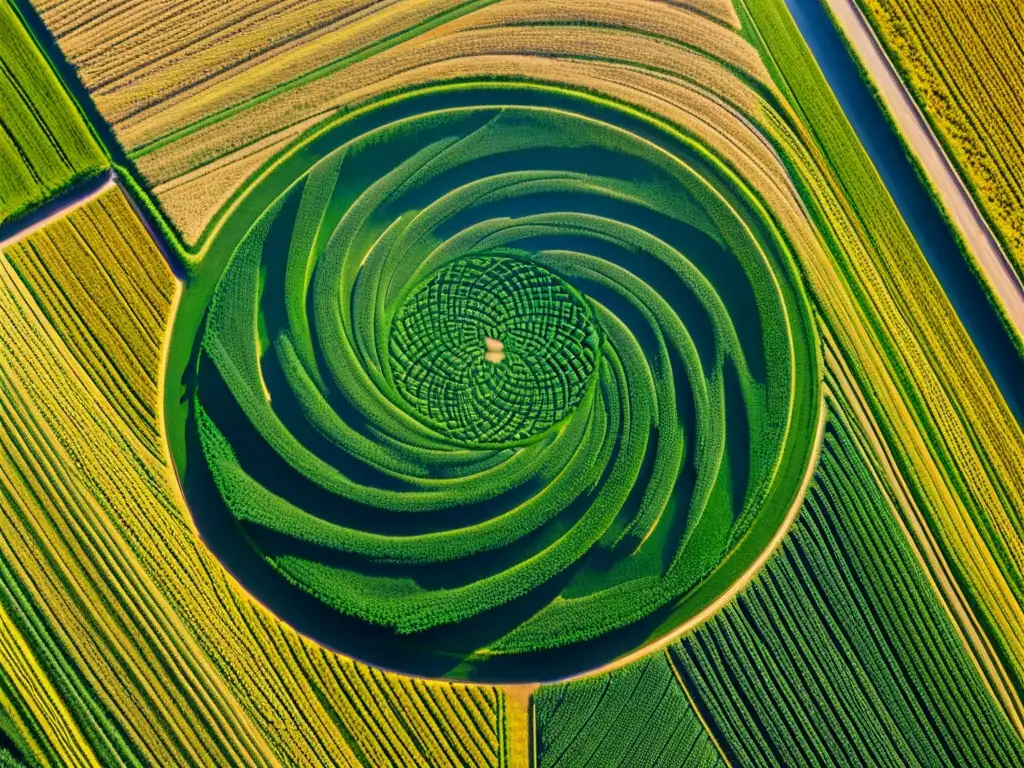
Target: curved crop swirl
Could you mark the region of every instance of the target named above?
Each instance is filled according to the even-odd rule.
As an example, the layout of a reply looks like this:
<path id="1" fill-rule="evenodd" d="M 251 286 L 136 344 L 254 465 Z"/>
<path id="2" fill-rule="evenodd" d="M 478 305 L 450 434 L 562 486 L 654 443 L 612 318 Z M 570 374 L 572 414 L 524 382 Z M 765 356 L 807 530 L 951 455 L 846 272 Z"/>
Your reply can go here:
<path id="1" fill-rule="evenodd" d="M 635 647 L 708 602 L 763 547 L 796 499 L 806 466 L 816 412 L 811 327 L 784 241 L 743 183 L 700 146 L 638 114 L 554 88 L 474 84 L 424 89 L 348 116 L 310 141 L 305 170 L 273 200 L 239 241 L 216 285 L 202 331 L 194 405 L 195 429 L 216 494 L 256 553 L 319 608 L 325 626 L 336 620 L 392 649 L 388 666 L 414 669 L 413 656 L 444 658 L 444 672 L 471 678 L 484 666 L 493 677 L 518 658 L 579 665 Z"/>

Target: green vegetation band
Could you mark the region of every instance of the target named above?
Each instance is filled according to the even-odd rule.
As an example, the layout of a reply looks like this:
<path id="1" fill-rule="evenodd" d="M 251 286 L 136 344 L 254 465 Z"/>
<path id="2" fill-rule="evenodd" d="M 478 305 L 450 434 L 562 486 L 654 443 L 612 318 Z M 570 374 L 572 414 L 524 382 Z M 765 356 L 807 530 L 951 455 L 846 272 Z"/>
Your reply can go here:
<path id="1" fill-rule="evenodd" d="M 713 598 L 716 569 L 723 580 L 762 548 L 797 497 L 818 416 L 811 323 L 784 242 L 746 188 L 705 149 L 637 115 L 554 89 L 482 86 L 427 89 L 353 115 L 311 140 L 308 169 L 272 201 L 238 243 L 217 284 L 201 336 L 193 420 L 213 488 L 259 556 L 327 611 L 407 650 L 448 657 L 447 674 L 473 677 L 472 666 L 599 644 L 612 656 L 668 629 L 684 613 Z"/>

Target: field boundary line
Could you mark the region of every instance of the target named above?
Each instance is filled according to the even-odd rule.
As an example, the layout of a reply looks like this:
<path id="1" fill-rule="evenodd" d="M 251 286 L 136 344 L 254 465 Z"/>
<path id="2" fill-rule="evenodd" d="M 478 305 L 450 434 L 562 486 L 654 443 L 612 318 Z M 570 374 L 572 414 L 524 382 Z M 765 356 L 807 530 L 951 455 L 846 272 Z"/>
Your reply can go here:
<path id="1" fill-rule="evenodd" d="M 667 662 L 676 680 L 687 699 L 691 708 L 701 724 L 705 732 L 715 746 L 721 757 L 724 763 L 728 768 L 732 768 L 732 764 L 726 752 L 712 730 L 684 681 L 667 647 L 664 651 Z"/>
<path id="2" fill-rule="evenodd" d="M 869 460 L 868 467 L 893 509 L 893 515 L 904 534 L 926 577 L 969 656 L 973 661 L 986 688 L 999 705 L 1016 732 L 1024 739 L 1024 706 L 1008 675 L 955 578 L 920 510 L 914 502 L 893 457 L 880 437 L 878 428 L 845 362 L 834 349 L 831 334 L 826 330 L 823 334 L 827 343 L 823 345 L 827 366 L 834 376 L 842 395 L 854 411 L 852 415 L 860 426 L 863 435 L 881 469 Z M 887 482 L 878 476 L 880 471 L 885 475 Z"/>
<path id="3" fill-rule="evenodd" d="M 818 465 L 822 447 L 828 410 L 822 390 L 820 397 L 818 418 L 812 452 L 800 486 L 790 507 L 775 533 L 753 562 L 714 600 L 671 632 L 628 654 L 598 667 L 544 683 L 546 685 L 570 682 L 616 670 L 657 651 L 665 649 L 674 642 L 703 624 L 736 598 L 741 591 L 760 573 L 767 561 L 780 547 L 798 515 Z"/>
<path id="4" fill-rule="evenodd" d="M 534 753 L 535 720 L 533 697 L 540 685 L 535 683 L 519 683 L 500 686 L 503 693 L 504 758 L 500 764 L 503 768 L 533 768 L 536 764 Z"/>
<path id="5" fill-rule="evenodd" d="M 970 248 L 981 271 L 1002 304 L 1019 337 L 1024 341 L 1024 286 L 995 235 L 925 115 L 907 88 L 870 23 L 854 0 L 822 0 L 828 7 L 841 32 L 855 51 L 861 64 L 871 76 L 879 97 L 931 182 L 942 205 Z"/>
<path id="6" fill-rule="evenodd" d="M 531 768 L 539 768 L 539 746 L 537 724 L 536 699 L 536 692 L 541 688 L 540 684 L 522 684 L 517 687 L 521 696 L 525 697 L 526 716 L 527 720 L 526 727 L 526 743 L 525 747 L 526 767 Z"/>
<path id="7" fill-rule="evenodd" d="M 144 207 L 139 204 L 132 189 L 116 172 L 112 171 L 114 183 L 128 202 L 140 224 L 144 227 L 154 245 L 163 257 L 176 283 L 180 285 L 187 279 L 181 257 L 167 246 L 166 239 L 154 224 Z M 171 309 L 177 309 L 175 304 Z"/>
<path id="8" fill-rule="evenodd" d="M 530 721 L 529 738 L 529 752 L 530 768 L 538 768 L 539 762 L 537 728 L 536 701 L 532 693 L 529 700 L 529 717 Z"/>
<path id="9" fill-rule="evenodd" d="M 35 213 L 45 211 L 48 206 L 57 203 L 57 207 L 38 218 L 34 217 L 32 213 L 28 213 L 25 218 L 34 220 L 0 241 L 0 250 L 24 239 L 91 202 L 116 185 L 116 176 L 113 169 L 108 169 L 99 175 L 88 180 L 73 188 L 63 195 L 59 195 L 44 202 Z"/>

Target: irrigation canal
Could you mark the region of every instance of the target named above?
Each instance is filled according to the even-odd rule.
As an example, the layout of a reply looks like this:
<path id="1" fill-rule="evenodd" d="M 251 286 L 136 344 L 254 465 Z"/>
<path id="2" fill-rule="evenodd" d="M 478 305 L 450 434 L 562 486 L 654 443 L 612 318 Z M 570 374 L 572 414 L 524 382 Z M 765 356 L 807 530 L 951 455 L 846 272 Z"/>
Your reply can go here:
<path id="1" fill-rule="evenodd" d="M 786 0 L 787 6 L 842 109 L 895 202 L 897 207 L 968 332 L 1019 424 L 1024 428 L 1024 360 L 1017 351 L 995 308 L 990 303 L 976 277 L 972 274 L 950 226 L 906 155 L 899 137 L 861 76 L 857 66 L 821 0 Z"/>

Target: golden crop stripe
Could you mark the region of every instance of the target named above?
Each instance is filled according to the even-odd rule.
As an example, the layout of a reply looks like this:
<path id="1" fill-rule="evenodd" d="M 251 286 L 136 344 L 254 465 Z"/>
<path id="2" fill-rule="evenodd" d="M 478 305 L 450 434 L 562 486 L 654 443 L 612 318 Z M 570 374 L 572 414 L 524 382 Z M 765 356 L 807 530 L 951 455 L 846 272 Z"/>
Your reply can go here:
<path id="1" fill-rule="evenodd" d="M 1024 274 L 1024 216 L 1020 203 L 1024 196 L 1020 160 L 1024 146 L 1020 134 L 1020 96 L 1009 87 L 1024 58 L 1016 41 L 1024 27 L 1024 20 L 1012 3 L 965 4 L 958 2 L 939 4 L 924 0 L 898 5 L 885 0 L 863 0 L 861 5 L 910 86 L 920 104 L 973 190 L 978 204 L 992 222 L 1019 276 Z"/>
<path id="2" fill-rule="evenodd" d="M 79 525 L 72 525 L 69 535 L 59 535 L 63 542 L 58 544 L 57 527 L 51 528 L 48 533 L 41 529 L 51 540 L 51 547 L 57 547 L 56 552 L 66 548 L 67 553 L 66 557 L 67 567 L 74 568 L 74 564 L 90 569 L 79 578 L 73 579 L 71 583 L 80 584 L 89 597 L 85 598 L 90 602 L 115 607 L 119 604 L 130 605 L 133 601 L 138 608 L 142 608 L 142 604 L 135 602 L 139 599 L 123 592 L 120 600 L 116 595 L 122 590 L 128 587 L 129 593 L 134 591 L 134 583 L 145 584 L 147 580 L 138 575 L 132 580 L 117 577 L 122 564 L 128 564 L 130 560 L 122 558 L 120 561 L 113 556 L 103 556 L 102 553 L 105 549 L 103 531 L 92 527 L 91 514 L 99 511 L 94 502 L 87 499 L 77 485 L 65 485 L 58 472 L 54 477 L 53 465 L 48 471 L 42 468 L 53 460 L 64 466 L 73 466 L 71 460 L 50 433 L 47 443 L 53 456 L 51 461 L 49 451 L 21 452 L 28 466 L 39 465 L 40 469 L 32 472 L 40 492 L 50 499 L 50 503 L 55 505 L 55 511 L 64 507 L 63 499 L 67 498 L 70 503 L 75 503 L 78 514 L 73 513 L 68 519 L 80 521 L 81 527 L 76 537 L 75 530 Z M 145 684 L 145 674 L 142 670 L 148 671 L 152 662 L 147 663 L 140 662 L 137 668 L 140 672 L 132 675 L 149 690 L 148 694 L 151 704 L 157 709 L 163 709 L 163 702 L 177 689 L 172 688 L 165 692 L 158 693 L 164 686 L 156 685 L 151 688 Z M 112 638 L 126 662 L 131 664 L 129 659 L 137 653 L 136 648 L 139 637 L 130 640 L 125 630 L 111 627 L 114 632 Z M 102 568 L 92 566 L 90 556 L 78 543 L 83 535 L 92 540 L 93 545 L 100 545 L 100 552 L 105 562 Z M 28 436 L 37 433 L 42 440 L 48 430 L 44 428 L 39 432 L 28 424 L 23 422 L 20 434 Z M 167 616 L 161 620 L 147 619 L 145 625 L 159 632 L 167 622 Z M 203 743 L 193 736 L 192 739 L 180 741 L 181 746 L 190 746 L 192 742 Z M 112 544 L 112 551 L 124 550 L 125 544 Z M 180 648 L 168 658 L 175 659 L 184 650 Z M 167 709 L 168 725 L 174 722 L 169 714 L 174 710 Z M 47 491 L 48 487 L 57 488 L 63 486 L 63 491 Z M 118 622 L 123 627 L 132 626 L 131 622 Z M 96 589 L 87 589 L 84 585 L 91 585 Z M 184 701 L 178 706 L 188 708 Z M 63 403 L 69 403 L 69 399 L 64 399 Z M 11 411 L 12 417 L 18 411 Z M 146 598 L 142 598 L 144 602 L 149 602 Z M 160 738 L 155 732 L 153 736 Z M 86 455 L 83 451 L 79 456 Z M 43 318 L 37 318 L 38 323 Z M 103 445 L 102 438 L 99 446 Z M 155 650 L 157 646 L 150 646 Z"/>
<path id="3" fill-rule="evenodd" d="M 97 757 L 30 647 L 6 610 L 0 605 L 0 669 L 11 679 L 17 694 L 35 720 L 35 726 L 49 738 L 49 750 L 68 766 L 100 766 Z M 4 707 L 4 711 L 13 715 L 17 713 L 17 709 Z"/>

